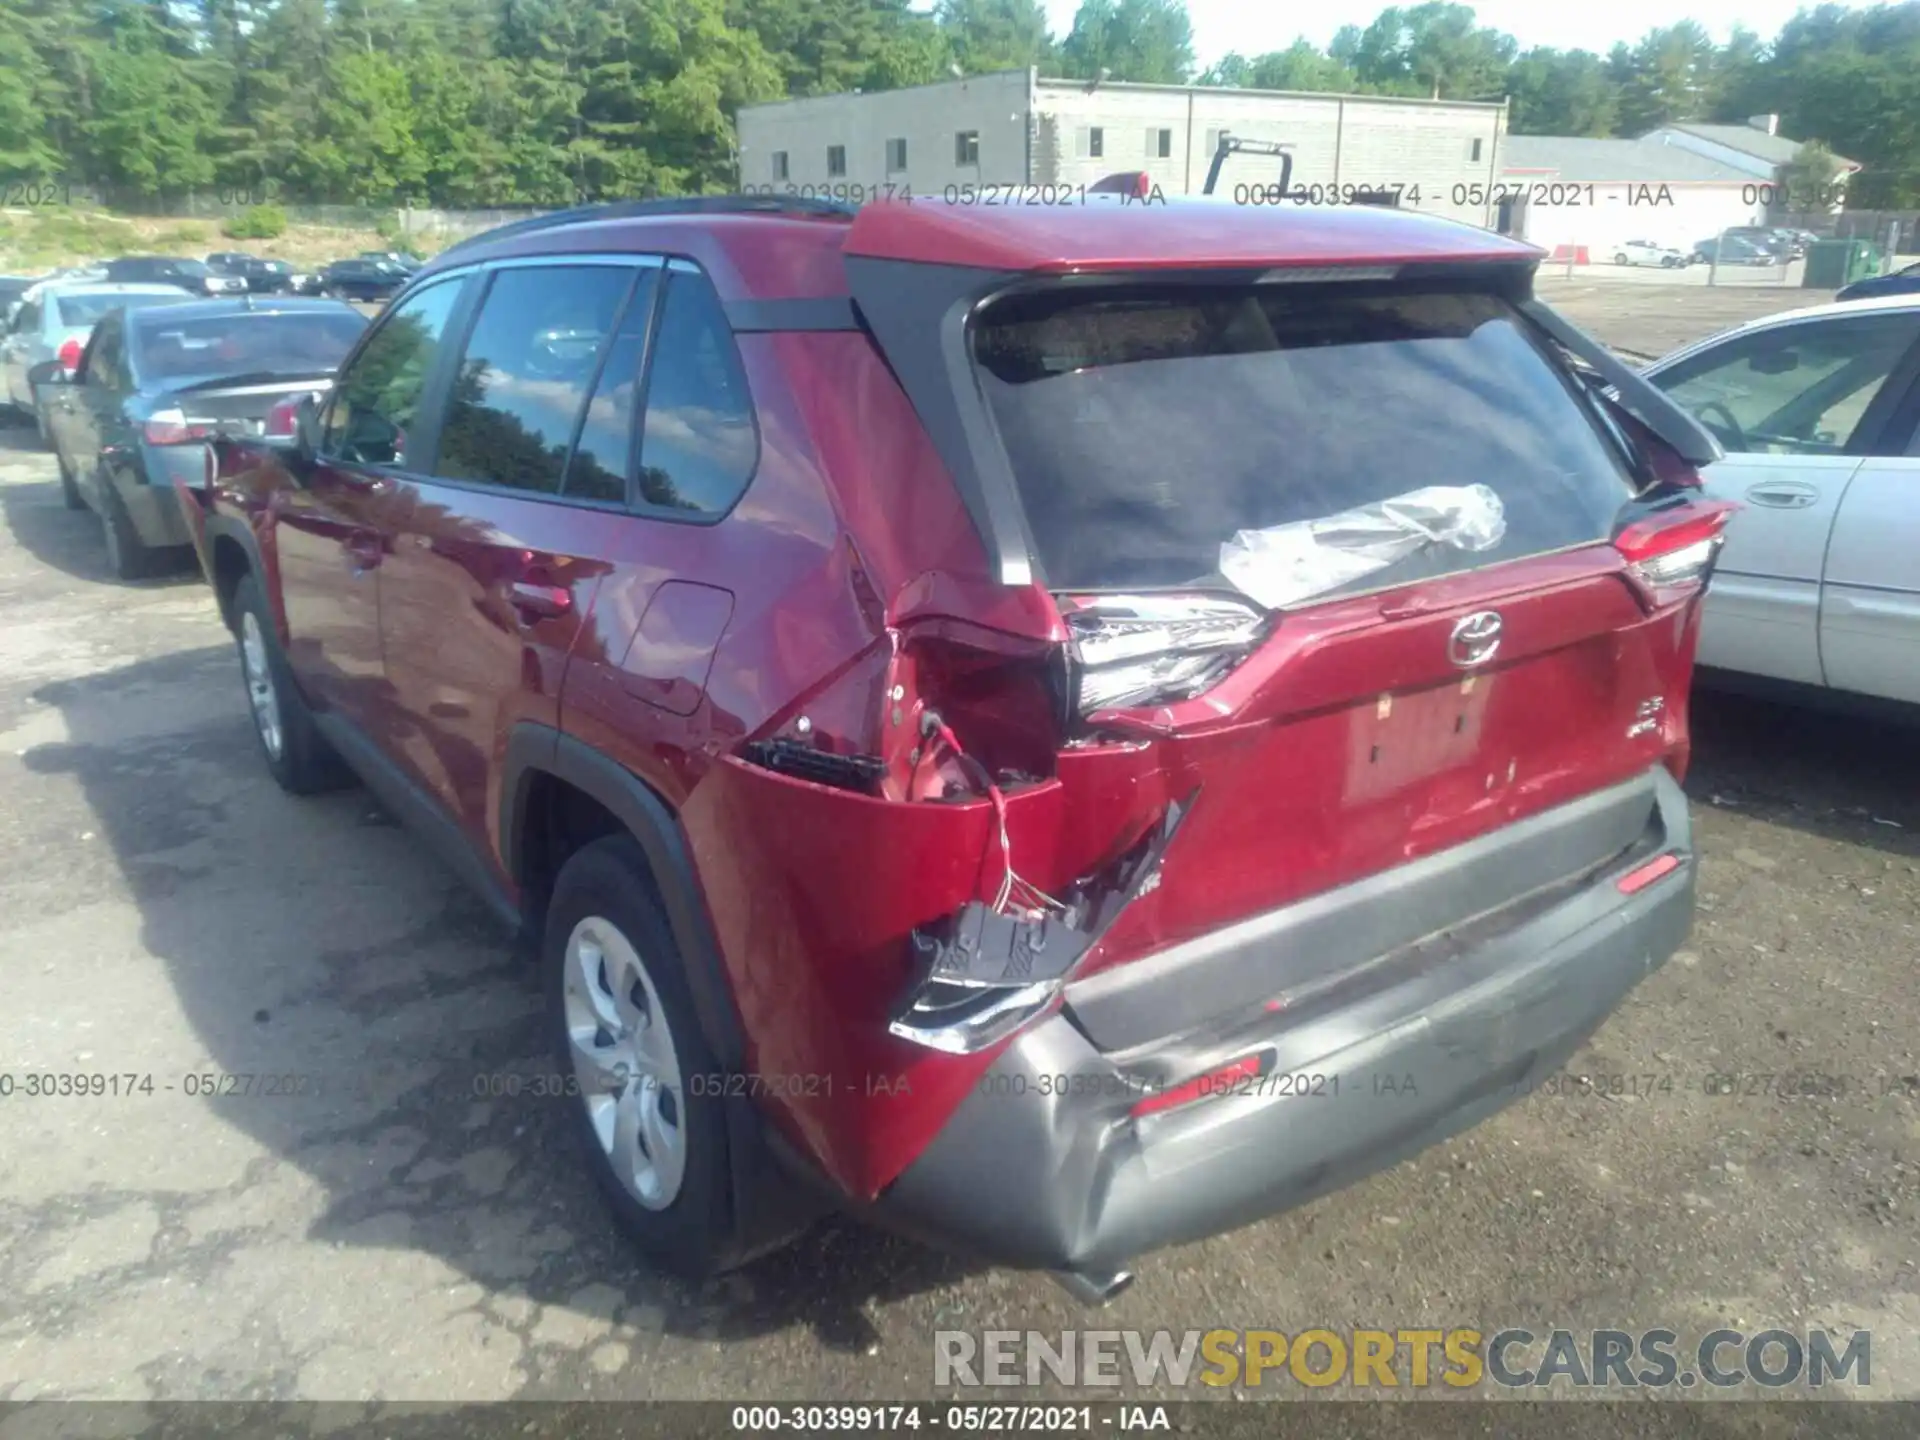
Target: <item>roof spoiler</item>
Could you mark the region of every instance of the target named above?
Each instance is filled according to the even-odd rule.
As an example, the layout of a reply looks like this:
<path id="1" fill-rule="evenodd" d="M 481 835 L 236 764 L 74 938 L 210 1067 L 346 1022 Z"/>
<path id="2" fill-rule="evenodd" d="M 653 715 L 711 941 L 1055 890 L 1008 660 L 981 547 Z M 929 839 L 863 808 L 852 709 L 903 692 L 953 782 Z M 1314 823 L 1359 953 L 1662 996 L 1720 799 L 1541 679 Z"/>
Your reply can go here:
<path id="1" fill-rule="evenodd" d="M 1564 349 L 1589 366 L 1613 387 L 1622 408 L 1643 424 L 1696 469 L 1723 459 L 1725 452 L 1714 436 L 1658 389 L 1607 349 L 1541 300 L 1533 298 L 1521 303 L 1522 311 Z"/>

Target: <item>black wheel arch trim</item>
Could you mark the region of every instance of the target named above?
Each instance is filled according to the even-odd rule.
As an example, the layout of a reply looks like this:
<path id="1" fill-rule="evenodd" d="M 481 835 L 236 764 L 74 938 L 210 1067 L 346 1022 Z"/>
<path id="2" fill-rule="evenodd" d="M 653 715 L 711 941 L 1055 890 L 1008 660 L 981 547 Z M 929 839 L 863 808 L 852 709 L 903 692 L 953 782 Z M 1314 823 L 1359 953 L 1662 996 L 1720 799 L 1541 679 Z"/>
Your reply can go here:
<path id="1" fill-rule="evenodd" d="M 203 550 L 200 555 L 204 576 L 209 586 L 214 587 L 218 601 L 216 556 L 219 542 L 225 538 L 237 544 L 245 556 L 249 571 L 265 586 L 267 574 L 257 534 L 241 520 L 215 511 L 208 511 L 201 529 Z M 220 601 L 222 617 L 231 627 L 234 618 L 227 612 L 225 601 Z M 267 598 L 270 609 L 274 608 L 274 597 L 268 594 Z"/>
<path id="2" fill-rule="evenodd" d="M 581 741 L 543 724 L 521 721 L 509 734 L 503 760 L 497 842 L 503 868 L 515 883 L 524 886 L 526 858 L 523 834 L 535 782 L 543 772 L 580 790 L 616 816 L 644 850 L 684 967 L 707 1042 L 721 1064 L 732 1069 L 744 1064 L 745 1041 L 685 836 L 673 811 L 651 786 L 617 761 Z"/>
<path id="3" fill-rule="evenodd" d="M 607 755 L 546 725 L 522 721 L 510 731 L 503 760 L 498 845 L 505 872 L 524 890 L 523 826 L 536 779 L 544 773 L 580 789 L 617 817 L 644 852 L 679 952 L 699 1023 L 716 1061 L 728 1072 L 738 1072 L 745 1065 L 745 1040 L 684 834 L 672 809 L 643 779 Z M 734 1265 L 783 1245 L 837 1205 L 830 1186 L 795 1182 L 817 1172 L 767 1125 L 749 1096 L 729 1094 L 724 1100 L 731 1185 Z"/>

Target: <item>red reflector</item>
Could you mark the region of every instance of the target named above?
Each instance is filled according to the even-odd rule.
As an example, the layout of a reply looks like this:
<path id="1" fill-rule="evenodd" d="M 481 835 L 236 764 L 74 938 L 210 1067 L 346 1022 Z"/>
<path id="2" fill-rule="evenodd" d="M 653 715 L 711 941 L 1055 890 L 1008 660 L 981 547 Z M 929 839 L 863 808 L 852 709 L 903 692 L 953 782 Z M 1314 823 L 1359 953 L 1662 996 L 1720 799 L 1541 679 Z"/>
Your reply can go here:
<path id="1" fill-rule="evenodd" d="M 68 339 L 59 349 L 57 359 L 62 368 L 70 372 L 77 369 L 83 354 L 83 347 L 77 339 Z"/>
<path id="2" fill-rule="evenodd" d="M 1617 882 L 1617 889 L 1624 894 L 1633 894 L 1658 880 L 1678 868 L 1681 862 L 1678 856 L 1670 853 L 1660 856 L 1628 873 Z"/>
<path id="3" fill-rule="evenodd" d="M 1236 1080 L 1259 1077 L 1263 1070 L 1263 1057 L 1252 1054 L 1219 1069 L 1143 1099 L 1132 1107 L 1130 1113 L 1136 1117 L 1172 1109 L 1228 1091 Z"/>

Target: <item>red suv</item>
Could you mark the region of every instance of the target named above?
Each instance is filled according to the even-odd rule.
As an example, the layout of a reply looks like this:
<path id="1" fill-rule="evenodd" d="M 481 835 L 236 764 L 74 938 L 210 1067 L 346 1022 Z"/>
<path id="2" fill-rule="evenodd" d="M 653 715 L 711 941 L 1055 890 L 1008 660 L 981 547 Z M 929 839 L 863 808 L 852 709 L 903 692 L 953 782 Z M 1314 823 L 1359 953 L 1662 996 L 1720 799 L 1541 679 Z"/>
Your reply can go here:
<path id="1" fill-rule="evenodd" d="M 1530 293 L 1540 251 L 1470 227 L 1396 211 L 1301 212 L 1119 199 L 1062 209 L 726 198 L 612 205 L 522 221 L 455 247 L 414 276 L 345 362 L 329 397 L 281 416 L 288 440 L 221 444 L 204 486 L 180 486 L 205 572 L 235 635 L 266 765 L 297 794 L 355 772 L 541 946 L 555 1046 L 589 1163 L 626 1227 L 663 1264 L 706 1273 L 765 1250 L 833 1204 L 997 1263 L 1053 1271 L 1084 1297 L 1113 1294 L 1133 1257 L 1292 1207 L 1477 1122 L 1562 1062 L 1688 931 L 1695 868 L 1681 786 L 1699 602 L 1728 512 L 1696 495 L 1711 438 Z"/>

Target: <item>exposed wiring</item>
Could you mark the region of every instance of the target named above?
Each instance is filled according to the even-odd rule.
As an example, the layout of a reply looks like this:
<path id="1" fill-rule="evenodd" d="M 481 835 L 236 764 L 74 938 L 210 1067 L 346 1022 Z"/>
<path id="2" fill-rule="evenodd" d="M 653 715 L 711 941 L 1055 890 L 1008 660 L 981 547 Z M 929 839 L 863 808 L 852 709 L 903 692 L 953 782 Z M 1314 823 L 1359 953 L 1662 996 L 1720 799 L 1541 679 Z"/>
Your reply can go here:
<path id="1" fill-rule="evenodd" d="M 986 789 L 994 811 L 995 826 L 1002 864 L 1002 878 L 991 906 L 996 913 L 1006 914 L 1016 911 L 1032 918 L 1049 912 L 1064 915 L 1070 908 L 1016 873 L 1013 866 L 1005 795 L 982 763 L 969 756 L 949 727 L 930 710 L 923 719 L 923 726 L 944 743 L 959 762 L 977 772 Z"/>

